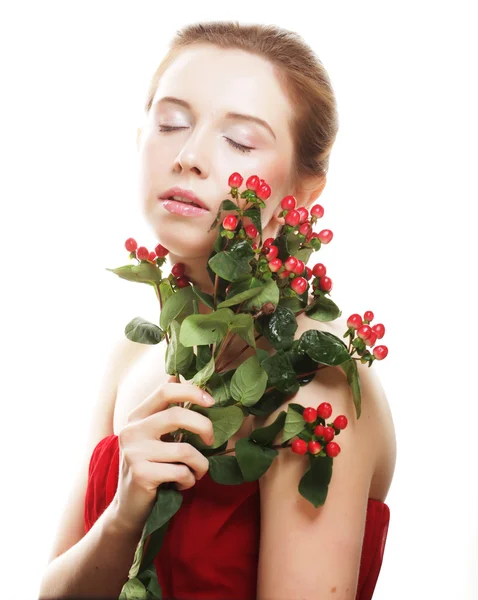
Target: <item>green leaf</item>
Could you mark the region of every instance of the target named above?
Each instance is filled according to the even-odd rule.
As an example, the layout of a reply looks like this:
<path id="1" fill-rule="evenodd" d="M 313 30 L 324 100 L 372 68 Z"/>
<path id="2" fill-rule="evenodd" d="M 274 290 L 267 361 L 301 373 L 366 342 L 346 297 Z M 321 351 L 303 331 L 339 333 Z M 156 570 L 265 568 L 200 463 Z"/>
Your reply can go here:
<path id="1" fill-rule="evenodd" d="M 284 425 L 286 417 L 286 411 L 281 411 L 273 423 L 266 427 L 260 428 L 253 430 L 249 436 L 251 440 L 256 442 L 261 445 L 271 445 L 274 441 L 279 433 L 282 429 Z"/>
<path id="2" fill-rule="evenodd" d="M 138 578 L 130 579 L 124 584 L 119 597 L 119 600 L 147 600 L 147 592 L 145 587 Z"/>
<path id="3" fill-rule="evenodd" d="M 191 315 L 185 318 L 181 326 L 180 337 L 181 343 L 186 346 L 193 346 L 206 345 L 220 342 L 224 337 L 234 316 L 234 312 L 228 308 L 224 308 L 208 314 Z"/>
<path id="4" fill-rule="evenodd" d="M 258 480 L 268 469 L 278 454 L 277 450 L 269 447 L 260 445 L 247 438 L 242 438 L 235 443 L 235 452 L 237 460 L 245 481 L 249 482 Z"/>
<path id="5" fill-rule="evenodd" d="M 161 328 L 154 324 L 139 316 L 132 319 L 125 327 L 125 336 L 133 342 L 152 345 L 160 343 L 164 337 L 164 333 Z"/>
<path id="6" fill-rule="evenodd" d="M 251 269 L 249 262 L 254 255 L 254 252 L 248 240 L 241 240 L 235 244 L 230 248 L 218 253 L 209 259 L 208 263 L 212 270 L 222 278 L 228 281 L 232 282 L 236 280 L 242 275 L 249 273 Z"/>
<path id="7" fill-rule="evenodd" d="M 251 414 L 259 416 L 266 416 L 270 414 L 279 408 L 285 401 L 287 395 L 275 389 L 263 395 L 261 399 L 257 403 L 251 407 L 248 407 L 247 411 Z"/>
<path id="8" fill-rule="evenodd" d="M 209 379 L 207 389 L 216 402 L 216 405 L 221 406 L 226 406 L 232 399 L 230 391 L 230 383 L 235 370 L 236 369 L 230 369 L 229 371 L 220 374 L 216 373 Z"/>
<path id="9" fill-rule="evenodd" d="M 253 355 L 245 361 L 238 367 L 233 376 L 231 382 L 231 396 L 245 406 L 251 406 L 257 402 L 262 396 L 266 388 L 267 380 L 267 374 L 261 365 L 257 355 Z"/>
<path id="10" fill-rule="evenodd" d="M 191 286 L 181 288 L 171 296 L 168 299 L 163 305 L 160 316 L 160 324 L 163 330 L 167 329 L 172 320 L 176 319 L 179 321 L 181 320 L 176 318 L 186 313 L 189 314 L 193 312 L 193 300 L 195 296 Z"/>
<path id="11" fill-rule="evenodd" d="M 212 356 L 210 346 L 208 345 L 197 345 L 196 367 L 197 371 L 201 370 L 211 359 Z"/>
<path id="12" fill-rule="evenodd" d="M 338 337 L 331 333 L 315 330 L 308 330 L 302 334 L 297 350 L 299 354 L 305 352 L 316 362 L 330 366 L 336 366 L 340 365 L 344 362 L 350 360 L 350 355 L 345 344 Z"/>
<path id="13" fill-rule="evenodd" d="M 300 260 L 306 265 L 309 261 L 310 257 L 314 251 L 312 248 L 301 248 L 295 252 L 294 257 L 295 257 Z"/>
<path id="14" fill-rule="evenodd" d="M 306 423 L 302 415 L 293 408 L 289 403 L 283 431 L 282 443 L 286 442 L 300 433 L 305 429 Z"/>
<path id="15" fill-rule="evenodd" d="M 214 443 L 210 445 L 205 444 L 198 434 L 186 431 L 186 437 L 188 442 L 198 449 L 212 449 L 220 446 L 237 432 L 242 425 L 244 418 L 243 410 L 238 406 L 217 407 L 207 408 L 197 405 L 190 409 L 196 411 L 206 416 L 212 421 L 214 433 Z"/>
<path id="16" fill-rule="evenodd" d="M 161 272 L 158 267 L 148 262 L 142 262 L 139 264 L 130 264 L 113 269 L 106 268 L 106 270 L 114 273 L 123 279 L 130 281 L 150 284 L 156 284 L 161 282 L 162 278 Z"/>
<path id="17" fill-rule="evenodd" d="M 311 305 L 307 307 L 305 311 L 308 317 L 317 321 L 326 322 L 332 321 L 341 316 L 342 312 L 334 302 L 329 298 L 325 296 L 319 296 Z"/>
<path id="18" fill-rule="evenodd" d="M 170 340 L 166 349 L 165 360 L 165 364 L 166 372 L 170 375 L 180 374 L 185 375 L 192 363 L 194 358 L 194 352 L 193 348 L 182 345 L 179 340 L 180 328 L 180 324 L 175 320 L 170 323 Z"/>
<path id="19" fill-rule="evenodd" d="M 254 348 L 256 347 L 254 328 L 254 321 L 251 314 L 240 313 L 235 315 L 232 322 L 230 326 L 231 332 L 232 332 L 238 335 L 250 346 Z"/>
<path id="20" fill-rule="evenodd" d="M 246 300 L 258 295 L 265 286 L 261 285 L 260 286 L 247 289 L 233 296 L 218 304 L 217 309 L 221 308 L 226 307 L 237 305 L 241 303 Z"/>
<path id="21" fill-rule="evenodd" d="M 195 294 L 205 305 L 214 310 L 214 300 L 212 295 L 202 292 L 198 286 L 192 286 L 193 291 Z"/>
<path id="22" fill-rule="evenodd" d="M 167 279 L 163 279 L 159 285 L 159 292 L 161 296 L 162 307 L 166 302 L 174 293 L 174 292 L 171 286 L 171 282 L 166 278 Z"/>
<path id="23" fill-rule="evenodd" d="M 320 457 L 316 456 L 310 458 L 310 465 L 300 480 L 298 489 L 300 494 L 317 508 L 325 503 L 328 491 L 328 486 L 332 476 L 332 463 L 333 459 L 329 457 Z"/>
<path id="24" fill-rule="evenodd" d="M 351 358 L 347 361 L 343 362 L 340 366 L 346 374 L 348 383 L 352 391 L 353 397 L 354 407 L 355 405 L 357 419 L 359 419 L 361 414 L 361 390 L 360 381 L 357 364 L 357 361 Z"/>
<path id="25" fill-rule="evenodd" d="M 290 395 L 297 392 L 300 386 L 297 381 L 296 374 L 289 356 L 284 350 L 278 350 L 275 355 L 270 356 L 262 362 L 262 366 L 266 371 L 268 375 L 268 386 L 276 388 L 280 391 Z"/>
<path id="26" fill-rule="evenodd" d="M 221 214 L 223 210 L 238 210 L 238 206 L 235 203 L 228 199 L 225 199 L 221 204 L 218 211 L 215 219 L 212 223 L 208 231 L 208 232 L 215 228 L 218 224 L 221 219 Z"/>
<path id="27" fill-rule="evenodd" d="M 191 381 L 191 383 L 199 387 L 203 388 L 210 378 L 214 372 L 215 368 L 215 360 L 213 355 L 210 360 L 194 377 Z"/>
<path id="28" fill-rule="evenodd" d="M 271 315 L 266 315 L 260 318 L 260 323 L 262 328 L 263 334 L 275 349 L 289 349 L 294 340 L 294 335 L 298 327 L 296 318 L 292 310 L 279 304 Z"/>
<path id="29" fill-rule="evenodd" d="M 172 517 L 179 509 L 182 503 L 183 497 L 180 492 L 172 488 L 164 488 L 160 486 L 157 493 L 157 498 L 152 510 L 146 522 L 145 531 L 145 536 L 149 535 L 161 527 L 172 518 Z"/>
<path id="30" fill-rule="evenodd" d="M 150 536 L 150 540 L 141 564 L 141 570 L 138 576 L 138 578 L 147 586 L 144 569 L 150 566 L 154 566 L 154 560 L 162 545 L 166 531 L 167 531 L 170 521 L 167 521 L 163 526 L 153 532 Z"/>
<path id="31" fill-rule="evenodd" d="M 267 280 L 264 285 L 257 279 L 253 278 L 253 282 L 257 282 L 257 285 L 263 285 L 263 287 L 259 293 L 244 304 L 243 310 L 250 310 L 254 308 L 261 309 L 266 302 L 271 302 L 276 306 L 279 302 L 279 289 L 275 280 L 271 279 Z"/>
<path id="32" fill-rule="evenodd" d="M 219 456 L 212 456 L 208 458 L 209 462 L 209 472 L 212 479 L 219 484 L 230 485 L 236 485 L 244 483 L 244 478 L 238 464 L 236 456 L 221 455 Z"/>
<path id="33" fill-rule="evenodd" d="M 148 593 L 147 600 L 162 600 L 162 592 L 161 587 L 159 583 L 157 575 L 157 571 L 154 565 L 153 565 L 148 568 L 141 571 L 137 578 L 144 584 L 146 588 Z M 151 548 L 151 541 L 147 549 Z"/>
<path id="34" fill-rule="evenodd" d="M 256 207 L 247 209 L 244 213 L 244 216 L 249 217 L 249 218 L 258 231 L 260 238 L 260 245 L 262 245 L 262 227 L 261 214 L 260 210 Z"/>
<path id="35" fill-rule="evenodd" d="M 293 296 L 287 297 L 281 297 L 280 300 L 279 305 L 288 308 L 293 312 L 296 313 L 302 309 L 308 303 L 302 301 L 300 297 L 295 294 Z"/>
<path id="36" fill-rule="evenodd" d="M 297 378 L 297 382 L 302 386 L 308 384 L 315 378 L 318 363 L 309 357 L 306 353 L 300 354 L 296 353 L 292 348 L 288 355 L 289 356 L 294 369 L 297 374 L 301 375 L 305 373 L 307 374 Z M 300 340 L 296 340 L 297 344 Z"/>

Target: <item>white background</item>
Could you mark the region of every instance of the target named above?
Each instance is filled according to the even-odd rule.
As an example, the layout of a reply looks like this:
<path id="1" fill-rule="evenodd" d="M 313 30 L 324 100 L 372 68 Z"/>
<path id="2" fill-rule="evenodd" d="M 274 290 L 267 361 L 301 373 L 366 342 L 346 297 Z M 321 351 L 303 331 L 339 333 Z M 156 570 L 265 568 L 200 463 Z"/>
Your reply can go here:
<path id="1" fill-rule="evenodd" d="M 478 536 L 475 433 L 476 427 L 475 304 L 472 287 L 476 271 L 477 56 L 476 21 L 472 19 L 472 2 L 298 2 L 279 4 L 251 2 L 102 2 L 76 2 L 4 2 L 0 16 L 1 96 L 0 103 L 2 302 L 1 446 L 2 476 L 1 510 L 2 598 L 35 598 L 57 523 L 79 460 L 91 409 L 108 350 L 132 316 L 158 319 L 157 300 L 151 288 L 124 281 L 104 269 L 127 263 L 123 242 L 130 235 L 153 248 L 152 233 L 140 214 L 137 193 L 136 130 L 149 81 L 176 30 L 189 22 L 226 19 L 275 24 L 299 32 L 317 53 L 330 74 L 339 104 L 340 132 L 332 154 L 328 182 L 320 201 L 327 211 L 322 223 L 336 234 L 322 256 L 334 280 L 333 298 L 346 315 L 371 309 L 385 326 L 389 357 L 376 365 L 392 408 L 398 439 L 397 469 L 387 501 L 392 513 L 384 561 L 373 600 L 477 598 Z"/>

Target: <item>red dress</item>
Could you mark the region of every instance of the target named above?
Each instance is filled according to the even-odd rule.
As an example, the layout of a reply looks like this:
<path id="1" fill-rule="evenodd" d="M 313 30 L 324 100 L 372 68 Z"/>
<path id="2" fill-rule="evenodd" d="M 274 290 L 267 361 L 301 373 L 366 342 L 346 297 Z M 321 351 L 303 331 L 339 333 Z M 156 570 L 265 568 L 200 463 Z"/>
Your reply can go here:
<path id="1" fill-rule="evenodd" d="M 259 552 L 260 514 L 259 481 L 248 482 L 238 485 L 224 485 L 216 483 L 208 473 L 191 488 L 182 491 L 183 501 L 179 510 L 170 520 L 161 548 L 154 560 L 164 600 L 251 600 L 255 598 Z M 116 492 L 119 472 L 119 448 L 117 436 L 113 434 L 99 441 L 93 452 L 90 461 L 84 511 L 85 533 L 90 529 L 112 500 Z M 382 562 L 390 515 L 388 506 L 380 501 L 369 498 L 356 600 L 371 600 Z"/>

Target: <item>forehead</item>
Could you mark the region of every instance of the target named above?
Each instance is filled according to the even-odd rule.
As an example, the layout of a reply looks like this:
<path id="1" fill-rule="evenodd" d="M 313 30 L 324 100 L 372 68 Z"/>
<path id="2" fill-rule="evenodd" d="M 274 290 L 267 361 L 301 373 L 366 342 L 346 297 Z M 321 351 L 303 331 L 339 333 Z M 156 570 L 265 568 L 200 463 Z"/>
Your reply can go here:
<path id="1" fill-rule="evenodd" d="M 161 77 L 153 100 L 153 104 L 162 96 L 177 96 L 191 103 L 194 110 L 201 114 L 207 114 L 214 118 L 228 111 L 248 113 L 268 121 L 278 136 L 286 133 L 291 117 L 291 107 L 274 72 L 272 64 L 262 57 L 237 49 L 222 49 L 209 45 L 195 46 L 183 49 L 165 71 Z"/>

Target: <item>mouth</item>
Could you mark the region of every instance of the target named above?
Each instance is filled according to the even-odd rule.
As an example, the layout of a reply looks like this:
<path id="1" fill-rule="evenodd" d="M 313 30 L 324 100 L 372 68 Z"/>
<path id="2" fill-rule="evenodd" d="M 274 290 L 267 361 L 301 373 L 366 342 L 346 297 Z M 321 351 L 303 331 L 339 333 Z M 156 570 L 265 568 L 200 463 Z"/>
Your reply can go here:
<path id="1" fill-rule="evenodd" d="M 192 190 L 180 188 L 179 186 L 175 186 L 165 191 L 159 198 L 159 200 L 168 201 L 185 205 L 205 211 L 208 211 L 208 208 L 202 200 L 196 196 L 196 195 Z"/>
<path id="2" fill-rule="evenodd" d="M 160 198 L 160 200 L 167 200 L 177 202 L 181 202 L 179 203 L 190 205 L 199 208 L 203 209 L 203 207 L 196 202 L 176 195 L 175 196 L 171 196 L 167 198 Z"/>

